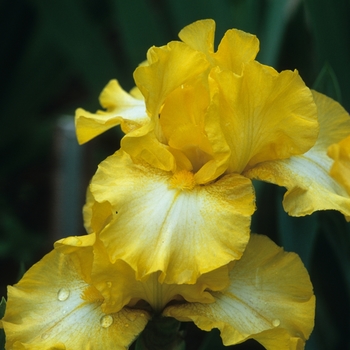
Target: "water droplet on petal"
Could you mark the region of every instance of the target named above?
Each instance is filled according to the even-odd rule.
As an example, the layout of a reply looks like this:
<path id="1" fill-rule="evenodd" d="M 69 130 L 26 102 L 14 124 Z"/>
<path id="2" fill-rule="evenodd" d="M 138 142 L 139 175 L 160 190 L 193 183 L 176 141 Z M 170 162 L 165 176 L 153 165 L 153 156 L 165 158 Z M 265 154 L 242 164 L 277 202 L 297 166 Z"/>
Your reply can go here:
<path id="1" fill-rule="evenodd" d="M 129 323 L 128 325 L 126 322 L 125 327 L 129 327 Z"/>
<path id="2" fill-rule="evenodd" d="M 57 299 L 60 301 L 64 301 L 68 299 L 70 294 L 70 293 L 69 289 L 65 288 L 61 288 L 61 290 L 60 288 L 57 294 Z"/>
<path id="3" fill-rule="evenodd" d="M 137 314 L 133 313 L 135 312 L 129 312 L 131 313 L 126 313 L 126 315 L 125 315 L 128 320 L 132 322 L 134 322 L 137 318 Z"/>
<path id="4" fill-rule="evenodd" d="M 110 327 L 112 325 L 113 321 L 113 317 L 110 315 L 106 315 L 104 316 L 100 319 L 100 323 L 101 327 L 106 328 Z"/>
<path id="5" fill-rule="evenodd" d="M 108 288 L 111 288 L 112 286 L 112 282 L 108 281 L 107 280 L 106 284 Z"/>
<path id="6" fill-rule="evenodd" d="M 278 327 L 280 324 L 280 320 L 279 319 L 275 319 L 272 321 L 272 325 L 275 327 Z"/>

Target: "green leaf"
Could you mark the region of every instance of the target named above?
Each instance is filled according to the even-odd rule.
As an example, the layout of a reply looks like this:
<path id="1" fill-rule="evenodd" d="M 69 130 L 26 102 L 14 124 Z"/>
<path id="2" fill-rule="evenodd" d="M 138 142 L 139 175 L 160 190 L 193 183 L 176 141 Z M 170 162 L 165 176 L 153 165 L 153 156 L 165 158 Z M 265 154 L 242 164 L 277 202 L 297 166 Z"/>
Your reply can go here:
<path id="1" fill-rule="evenodd" d="M 143 331 L 139 337 L 136 341 L 135 350 L 160 350 L 164 349 L 181 350 L 185 350 L 185 344 L 179 330 L 181 323 L 177 320 L 173 318 L 169 317 L 162 317 L 157 315 L 150 321 L 148 323 Z"/>
<path id="2" fill-rule="evenodd" d="M 149 48 L 154 45 L 160 46 L 165 44 L 171 39 L 168 31 L 169 25 L 162 16 L 159 11 L 158 6 L 163 7 L 164 5 L 160 3 L 156 5 L 151 2 L 145 1 L 130 0 L 128 1 L 112 1 L 111 3 L 113 14 L 112 13 L 113 20 L 117 27 L 119 34 L 120 43 L 125 53 L 128 73 L 131 79 L 131 73 L 140 63 L 146 59 L 146 53 Z"/>
<path id="3" fill-rule="evenodd" d="M 263 28 L 260 35 L 261 47 L 259 52 L 258 59 L 261 63 L 273 66 L 276 66 L 280 53 L 289 14 L 288 8 L 289 2 L 285 0 L 272 0 L 267 3 L 266 14 L 263 23 Z"/>
<path id="4" fill-rule="evenodd" d="M 350 11 L 350 2 L 347 0 L 304 0 L 304 2 L 314 39 L 314 45 L 317 56 L 316 57 L 316 63 L 318 71 L 328 62 L 334 70 L 334 72 L 338 79 L 340 88 L 344 96 L 350 96 L 350 63 L 350 23 L 349 19 Z M 345 109 L 350 109 L 350 99 L 343 100 Z"/>
<path id="5" fill-rule="evenodd" d="M 341 91 L 338 80 L 334 71 L 331 66 L 327 63 L 326 63 L 319 74 L 314 84 L 313 89 L 320 92 L 325 94 L 326 95 L 341 103 L 342 100 Z"/>
<path id="6" fill-rule="evenodd" d="M 200 350 L 209 350 L 213 349 L 220 350 L 224 350 L 228 348 L 224 346 L 221 339 L 219 330 L 218 329 L 214 329 L 208 333 L 204 339 L 199 349 Z"/>
<path id="7" fill-rule="evenodd" d="M 286 191 L 279 187 L 279 196 L 276 197 L 278 210 L 277 213 L 278 235 L 279 243 L 287 251 L 296 252 L 300 257 L 307 268 L 309 269 L 311 264 L 314 251 L 315 242 L 320 228 L 319 221 L 319 213 L 314 213 L 310 215 L 302 217 L 291 217 L 285 212 L 282 206 L 282 194 Z"/>
<path id="8" fill-rule="evenodd" d="M 3 296 L 0 303 L 0 318 L 2 318 L 4 316 L 6 307 L 6 300 Z"/>
<path id="9" fill-rule="evenodd" d="M 58 2 L 49 2 L 33 0 L 42 19 L 43 30 L 40 32 L 43 36 L 43 46 L 46 47 L 52 42 L 52 51 L 57 55 L 61 55 L 71 67 L 81 74 L 90 92 L 97 96 L 103 86 L 112 78 L 122 73 L 113 58 L 111 49 L 104 37 L 102 32 L 88 15 L 84 5 L 78 1 L 62 0 Z"/>
<path id="10" fill-rule="evenodd" d="M 4 297 L 2 297 L 0 304 L 0 319 L 2 319 L 5 313 L 6 305 L 6 301 Z M 3 329 L 1 327 L 0 330 L 0 349 L 4 349 L 5 345 L 5 334 Z"/>

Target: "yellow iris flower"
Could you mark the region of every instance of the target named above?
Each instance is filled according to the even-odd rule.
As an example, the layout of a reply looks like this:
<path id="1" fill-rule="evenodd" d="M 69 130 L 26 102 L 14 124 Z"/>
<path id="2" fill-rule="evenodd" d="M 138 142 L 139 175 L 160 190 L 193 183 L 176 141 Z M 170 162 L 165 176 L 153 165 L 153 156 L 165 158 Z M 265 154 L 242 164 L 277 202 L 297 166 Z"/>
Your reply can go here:
<path id="1" fill-rule="evenodd" d="M 332 100 L 307 88 L 297 72 L 285 71 L 279 73 L 272 68 L 258 63 L 255 59 L 259 44 L 255 36 L 233 29 L 226 32 L 215 52 L 214 47 L 215 22 L 211 20 L 202 20 L 185 27 L 179 34 L 182 41 L 173 41 L 162 47 L 152 47 L 147 54 L 147 60 L 134 71 L 136 86 L 128 95 L 114 79 L 109 83 L 100 96 L 101 105 L 107 110 L 90 113 L 82 109 L 76 111 L 77 140 L 82 144 L 119 123 L 125 134 L 121 142 L 121 149 L 101 163 L 91 183 L 84 212 L 85 225 L 88 232 L 95 232 L 106 246 L 111 261 L 124 260 L 134 269 L 140 279 L 159 270 L 161 283 L 195 283 L 198 277 L 241 257 L 249 239 L 251 217 L 255 209 L 255 197 L 251 179 L 259 179 L 287 187 L 284 205 L 289 214 L 296 216 L 311 214 L 314 210 L 335 209 L 350 216 L 349 195 L 329 175 L 330 159 L 327 155 L 327 147 L 350 133 L 350 123 L 345 111 Z"/>
<path id="2" fill-rule="evenodd" d="M 203 331 L 218 327 L 225 345 L 240 343 L 252 337 L 270 350 L 286 350 L 301 349 L 313 326 L 315 300 L 307 272 L 297 254 L 285 252 L 265 236 L 252 235 L 242 258 L 233 264 L 202 275 L 195 284 L 167 284 L 159 282 L 159 272 L 155 272 L 140 281 L 135 278 L 135 270 L 121 259 L 110 263 L 103 244 L 93 234 L 79 237 L 69 237 L 57 242 L 54 250 L 31 268 L 17 285 L 9 287 L 7 308 L 2 322 L 7 338 L 6 349 L 106 349 L 126 349 L 144 328 L 154 314 L 173 317 L 180 321 L 193 321 Z"/>

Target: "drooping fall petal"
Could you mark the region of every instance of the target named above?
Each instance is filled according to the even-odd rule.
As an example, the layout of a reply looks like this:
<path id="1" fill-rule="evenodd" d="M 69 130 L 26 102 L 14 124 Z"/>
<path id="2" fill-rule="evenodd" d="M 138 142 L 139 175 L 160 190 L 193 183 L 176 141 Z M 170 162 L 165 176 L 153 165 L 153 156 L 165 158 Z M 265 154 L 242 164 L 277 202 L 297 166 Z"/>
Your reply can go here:
<path id="1" fill-rule="evenodd" d="M 121 258 L 137 271 L 138 280 L 152 272 L 161 271 L 161 282 L 172 283 L 194 283 L 199 276 L 241 257 L 249 238 L 250 218 L 255 209 L 253 189 L 250 180 L 237 174 L 230 174 L 211 184 L 204 186 L 196 186 L 193 174 L 187 171 L 173 174 L 155 169 L 146 164 L 136 163 L 124 152 L 119 151 L 101 163 L 90 185 L 90 191 L 96 202 L 100 203 L 109 202 L 114 213 L 108 224 L 100 231 L 99 236 L 105 245 L 112 263 Z"/>
<path id="2" fill-rule="evenodd" d="M 32 350 L 47 349 L 99 349 L 103 343 L 103 349 L 127 349 L 127 347 L 144 328 L 149 318 L 146 311 L 123 309 L 118 312 L 106 314 L 101 307 L 104 299 L 100 292 L 91 284 L 89 279 L 92 263 L 92 244 L 94 240 L 93 235 L 89 235 L 84 238 L 72 237 L 66 240 L 73 245 L 53 250 L 27 272 L 17 285 L 8 288 L 8 301 L 5 315 L 2 321 L 6 334 L 6 349 L 28 349 Z M 79 246 L 78 250 L 75 246 Z"/>
<path id="3" fill-rule="evenodd" d="M 147 276 L 140 281 L 135 278 L 136 273 L 128 264 L 121 260 L 117 260 L 114 264 L 110 262 L 106 249 L 99 240 L 94 247 L 94 264 L 92 272 L 92 280 L 95 287 L 100 291 L 104 298 L 103 311 L 105 312 L 112 313 L 126 305 L 133 306 L 141 300 L 148 303 L 154 312 L 159 312 L 171 301 L 178 300 L 192 302 L 194 301 L 203 303 L 214 302 L 212 295 L 207 291 L 221 290 L 228 285 L 228 267 L 224 266 L 199 277 L 195 284 L 168 284 L 159 282 L 160 272 L 155 272 Z"/>
<path id="4" fill-rule="evenodd" d="M 202 304 L 196 303 L 170 306 L 165 309 L 163 315 L 174 317 L 181 321 L 194 321 L 199 328 L 208 331 L 214 328 L 219 328 L 224 345 L 237 344 L 251 338 L 257 340 L 269 350 L 293 350 L 302 349 L 305 342 L 312 330 L 314 322 L 315 298 L 313 294 L 312 287 L 308 274 L 299 257 L 293 253 L 286 253 L 265 236 L 253 235 L 241 260 L 236 261 L 230 273 L 230 285 L 224 291 L 212 293 L 216 301 L 210 304 Z"/>
<path id="5" fill-rule="evenodd" d="M 318 116 L 320 127 L 320 132 L 316 143 L 307 153 L 287 159 L 261 163 L 243 174 L 249 177 L 262 180 L 283 186 L 288 189 L 284 197 L 283 204 L 286 211 L 293 216 L 301 216 L 310 214 L 317 210 L 337 210 L 347 216 L 350 216 L 350 197 L 344 188 L 334 179 L 330 175 L 330 170 L 332 161 L 327 154 L 327 150 L 330 145 L 338 142 L 350 135 L 350 120 L 349 115 L 338 103 L 326 96 L 314 91 L 313 94 L 318 110 Z"/>

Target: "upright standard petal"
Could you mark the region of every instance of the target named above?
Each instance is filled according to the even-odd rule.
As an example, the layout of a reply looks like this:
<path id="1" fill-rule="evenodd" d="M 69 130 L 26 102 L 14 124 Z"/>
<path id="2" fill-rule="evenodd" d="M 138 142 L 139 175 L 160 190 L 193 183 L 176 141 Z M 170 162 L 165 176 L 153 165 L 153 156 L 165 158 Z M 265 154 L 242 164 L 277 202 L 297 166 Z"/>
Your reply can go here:
<path id="1" fill-rule="evenodd" d="M 214 180 L 224 173 L 227 168 L 230 154 L 230 150 L 222 134 L 220 127 L 218 110 L 216 101 L 210 98 L 210 94 L 207 79 L 198 79 L 190 84 L 185 84 L 171 93 L 166 99 L 160 115 L 159 122 L 170 151 L 173 153 L 176 160 L 176 171 L 185 169 L 191 171 L 195 174 L 195 179 L 198 184 L 203 184 L 208 183 Z"/>
<path id="2" fill-rule="evenodd" d="M 157 119 L 165 99 L 169 94 L 177 88 L 203 73 L 210 67 L 203 53 L 194 50 L 185 44 L 177 41 L 173 41 L 162 47 L 153 47 L 148 50 L 148 59 L 149 65 L 140 66 L 135 70 L 134 77 L 136 84 L 144 96 L 148 113 L 151 117 Z"/>
<path id="3" fill-rule="evenodd" d="M 328 157 L 327 152 L 328 147 L 334 143 L 340 142 L 350 134 L 350 121 L 349 114 L 336 102 L 330 98 L 314 91 L 313 95 L 317 106 L 320 129 L 319 135 L 316 143 L 309 151 L 302 155 L 294 156 L 289 159 L 262 163 L 244 173 L 248 177 L 257 179 L 277 184 L 288 189 L 284 197 L 283 204 L 286 211 L 293 216 L 302 216 L 310 214 L 318 210 L 338 210 L 346 216 L 350 216 L 350 196 L 342 185 L 330 176 L 330 171 L 332 164 L 332 160 Z"/>
<path id="4" fill-rule="evenodd" d="M 92 246 L 93 238 L 90 234 L 85 241 L 83 237 L 71 237 L 65 242 L 73 245 L 53 250 L 27 272 L 17 285 L 8 288 L 8 301 L 5 315 L 2 321 L 6 335 L 6 349 L 28 349 L 32 350 L 47 349 L 100 349 L 103 343 L 103 349 L 127 349 L 129 345 L 143 329 L 148 321 L 149 315 L 146 311 L 123 309 L 117 312 L 105 314 L 100 306 L 104 301 L 103 295 L 89 282 L 92 259 Z"/>
<path id="5" fill-rule="evenodd" d="M 219 44 L 217 52 L 214 52 L 215 21 L 209 19 L 197 21 L 183 28 L 179 34 L 180 39 L 192 48 L 205 54 L 212 66 L 218 66 L 222 69 L 228 69 L 240 75 L 243 64 L 255 59 L 256 56 L 259 49 L 259 41 L 255 36 L 236 29 L 232 29 L 227 31 Z"/>
<path id="6" fill-rule="evenodd" d="M 229 70 L 237 74 L 241 74 L 244 64 L 254 60 L 259 50 L 259 41 L 256 36 L 236 29 L 231 29 L 226 32 L 219 45 L 217 52 L 213 55 L 216 63 L 221 69 L 225 70 Z"/>
<path id="7" fill-rule="evenodd" d="M 179 32 L 179 38 L 190 47 L 198 51 L 203 53 L 210 58 L 210 55 L 214 53 L 214 43 L 215 29 L 216 25 L 214 20 L 210 19 L 206 19 L 197 21 L 186 26 Z"/>
<path id="8" fill-rule="evenodd" d="M 163 315 L 174 317 L 181 321 L 193 321 L 199 328 L 208 331 L 214 328 L 219 328 L 224 345 L 234 345 L 251 338 L 255 339 L 269 350 L 296 350 L 302 349 L 312 330 L 314 322 L 315 301 L 310 280 L 307 272 L 298 256 L 293 253 L 286 253 L 265 236 L 252 235 L 242 259 L 235 263 L 230 273 L 230 285 L 225 291 L 212 293 L 216 301 L 211 304 L 200 304 L 196 303 L 170 306 L 164 310 Z"/>
<path id="9" fill-rule="evenodd" d="M 232 72 L 215 69 L 211 72 L 213 93 L 218 95 L 219 116 L 217 123 L 220 123 L 223 135 L 231 150 L 230 163 L 227 172 L 235 172 L 239 173 L 263 161 L 288 158 L 293 155 L 304 153 L 312 147 L 317 139 L 318 127 L 316 108 L 311 92 L 305 85 L 297 72 L 285 71 L 279 73 L 256 62 L 249 62 L 245 66 L 241 76 Z"/>
<path id="10" fill-rule="evenodd" d="M 249 228 L 251 217 L 255 208 L 253 189 L 250 180 L 237 174 L 228 175 L 213 183 L 203 186 L 196 186 L 193 174 L 188 171 L 173 174 L 155 169 L 146 164 L 133 162 L 126 153 L 119 151 L 101 163 L 90 185 L 90 191 L 96 202 L 100 203 L 109 202 L 113 211 L 112 220 L 100 231 L 99 236 L 105 245 L 112 263 L 121 258 L 137 271 L 137 280 L 153 272 L 161 271 L 160 281 L 167 283 L 194 283 L 201 274 L 208 272 L 241 257 L 249 238 Z"/>
<path id="11" fill-rule="evenodd" d="M 134 77 L 136 84 L 145 98 L 147 112 L 151 119 L 151 122 L 138 129 L 126 135 L 122 140 L 121 147 L 132 156 L 146 162 L 156 168 L 173 172 L 176 168 L 176 161 L 174 156 L 167 147 L 165 138 L 159 123 L 159 117 L 165 98 L 175 90 L 192 79 L 196 78 L 202 74 L 207 70 L 209 65 L 205 58 L 205 55 L 192 49 L 183 43 L 174 41 L 163 47 L 152 47 L 148 52 L 148 65 L 139 66 L 134 73 Z"/>
<path id="12" fill-rule="evenodd" d="M 98 111 L 94 114 L 86 111 L 80 108 L 76 110 L 75 120 L 77 137 L 80 144 L 87 142 L 93 138 L 113 127 L 120 124 L 122 128 L 123 132 L 127 133 L 143 125 L 149 121 L 146 111 L 145 103 L 143 99 L 140 99 L 140 94 L 134 94 L 133 96 L 122 89 L 116 80 L 111 80 L 104 89 L 100 96 L 100 105 L 107 110 L 105 111 Z"/>

